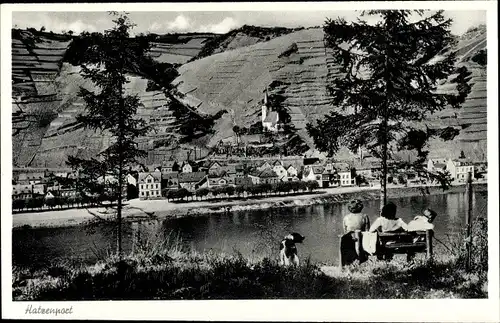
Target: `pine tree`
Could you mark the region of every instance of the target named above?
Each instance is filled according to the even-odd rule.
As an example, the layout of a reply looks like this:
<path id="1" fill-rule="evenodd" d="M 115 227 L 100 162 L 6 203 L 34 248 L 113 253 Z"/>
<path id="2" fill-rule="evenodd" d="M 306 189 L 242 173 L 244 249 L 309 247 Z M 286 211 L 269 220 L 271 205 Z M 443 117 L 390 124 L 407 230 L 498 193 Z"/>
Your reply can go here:
<path id="1" fill-rule="evenodd" d="M 112 13 L 115 17 L 114 22 L 115 26 L 102 34 L 98 33 L 88 34 L 93 45 L 86 48 L 82 60 L 81 73 L 84 78 L 92 81 L 97 91 L 92 91 L 81 88 L 79 94 L 84 100 L 86 105 L 84 114 L 77 116 L 77 121 L 87 128 L 100 132 L 104 135 L 110 135 L 112 139 L 110 144 L 107 148 L 100 152 L 97 158 L 90 160 L 83 159 L 71 156 L 67 163 L 74 169 L 78 169 L 81 176 L 79 180 L 80 192 L 91 194 L 104 194 L 103 190 L 95 192 L 100 187 L 95 183 L 97 171 L 97 177 L 111 176 L 117 179 L 117 184 L 106 188 L 111 189 L 117 200 L 116 215 L 117 243 L 117 253 L 122 256 L 122 205 L 125 170 L 139 158 L 147 155 L 145 151 L 139 149 L 135 139 L 147 133 L 149 129 L 144 121 L 135 117 L 137 109 L 140 104 L 138 96 L 126 94 L 125 87 L 128 82 L 126 73 L 133 70 L 137 63 L 143 60 L 150 46 L 143 38 L 131 42 L 129 32 L 134 26 L 126 15 Z"/>
<path id="2" fill-rule="evenodd" d="M 455 53 L 450 50 L 455 41 L 449 30 L 452 20 L 444 18 L 442 10 L 430 14 L 424 11 L 394 10 L 362 12 L 361 18 L 367 16 L 378 16 L 378 22 L 371 25 L 361 19 L 356 22 L 349 23 L 341 18 L 326 21 L 324 28 L 326 46 L 332 49 L 334 58 L 340 69 L 342 75 L 334 80 L 329 89 L 334 99 L 333 105 L 341 108 L 333 111 L 315 125 L 310 124 L 306 127 L 319 149 L 332 155 L 343 145 L 355 152 L 359 146 L 367 148 L 375 156 L 380 158 L 382 166 L 381 187 L 381 206 L 387 203 L 387 188 L 388 160 L 395 149 L 417 150 L 417 161 L 409 165 L 420 173 L 426 171 L 421 165 L 429 153 L 424 149 L 430 137 L 439 136 L 446 140 L 453 139 L 459 130 L 449 127 L 438 129 L 428 129 L 423 122 L 430 115 L 450 105 L 456 109 L 463 102 L 470 88 L 467 84 L 467 69 L 455 69 Z M 460 74 L 456 79 L 458 93 L 441 93 L 437 91 L 438 82 L 446 79 L 455 73 Z M 442 174 L 428 174 L 446 187 L 450 179 Z M 411 23 L 410 18 L 419 18 Z"/>

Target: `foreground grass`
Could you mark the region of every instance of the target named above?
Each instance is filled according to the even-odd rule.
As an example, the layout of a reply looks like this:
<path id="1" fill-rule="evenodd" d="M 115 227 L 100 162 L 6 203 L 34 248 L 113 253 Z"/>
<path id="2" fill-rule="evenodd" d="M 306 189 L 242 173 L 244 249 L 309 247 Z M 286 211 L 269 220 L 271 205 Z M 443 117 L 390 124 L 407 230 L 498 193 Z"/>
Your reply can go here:
<path id="1" fill-rule="evenodd" d="M 13 280 L 13 300 L 130 300 L 159 299 L 164 300 L 181 299 L 317 299 L 374 298 L 378 299 L 399 298 L 487 298 L 485 275 L 469 274 L 457 268 L 457 258 L 438 259 L 431 264 L 421 260 L 408 264 L 395 260 L 389 263 L 373 261 L 344 268 L 330 267 L 320 268 L 312 263 L 306 263 L 298 268 L 282 268 L 274 261 L 267 259 L 252 262 L 239 255 L 234 256 L 215 254 L 192 254 L 179 253 L 175 255 L 136 255 L 127 257 L 120 262 L 115 256 L 91 266 L 63 265 L 35 271 L 15 269 Z"/>

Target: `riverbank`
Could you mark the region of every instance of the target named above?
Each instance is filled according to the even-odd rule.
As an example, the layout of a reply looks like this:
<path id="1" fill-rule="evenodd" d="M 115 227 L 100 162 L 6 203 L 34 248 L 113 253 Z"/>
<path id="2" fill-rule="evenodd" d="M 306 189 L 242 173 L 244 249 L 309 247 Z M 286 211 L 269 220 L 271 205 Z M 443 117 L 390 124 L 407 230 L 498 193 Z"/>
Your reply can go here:
<path id="1" fill-rule="evenodd" d="M 369 187 L 345 187 L 343 188 L 335 188 L 319 189 L 315 192 L 307 194 L 295 194 L 283 196 L 277 195 L 259 197 L 224 199 L 216 199 L 200 201 L 176 202 L 161 200 L 132 200 L 127 202 L 123 210 L 123 216 L 126 221 L 131 221 L 141 218 L 147 218 L 146 212 L 159 219 L 164 218 L 175 218 L 179 217 L 260 209 L 266 209 L 336 203 L 344 202 L 354 198 L 365 200 L 374 200 L 379 198 L 379 188 Z M 13 215 L 13 227 L 29 226 L 34 227 L 59 227 L 81 225 L 96 218 L 85 209 L 68 209 L 46 212 L 21 213 Z M 430 187 L 388 187 L 388 198 L 393 198 L 415 196 L 426 194 L 434 195 L 461 192 L 465 192 L 465 185 L 451 187 L 445 191 L 436 186 Z M 479 183 L 473 185 L 475 191 L 487 191 L 487 184 Z M 107 212 L 103 207 L 89 210 L 106 218 L 107 217 L 99 212 Z"/>

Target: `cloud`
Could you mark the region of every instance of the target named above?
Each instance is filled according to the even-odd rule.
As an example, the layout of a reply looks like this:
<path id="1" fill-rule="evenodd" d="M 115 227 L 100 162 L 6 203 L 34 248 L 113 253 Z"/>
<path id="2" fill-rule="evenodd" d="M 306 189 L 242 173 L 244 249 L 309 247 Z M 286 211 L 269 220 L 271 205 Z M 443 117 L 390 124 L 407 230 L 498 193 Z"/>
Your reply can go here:
<path id="1" fill-rule="evenodd" d="M 174 21 L 168 23 L 167 25 L 168 29 L 173 30 L 183 31 L 188 29 L 191 27 L 191 23 L 189 19 L 183 15 L 180 15 L 176 17 Z"/>
<path id="2" fill-rule="evenodd" d="M 21 28 L 29 28 L 31 27 L 39 30 L 41 27 L 45 27 L 45 31 L 52 31 L 56 33 L 61 33 L 64 31 L 73 31 L 76 35 L 84 31 L 94 32 L 100 30 L 95 24 L 86 22 L 80 19 L 71 21 L 65 20 L 58 17 L 51 16 L 50 13 L 41 13 L 38 15 L 34 16 L 29 13 L 26 15 L 18 15 L 18 17 L 13 16 L 13 24 Z"/>
<path id="3" fill-rule="evenodd" d="M 200 26 L 199 30 L 203 32 L 222 33 L 226 33 L 232 29 L 233 29 L 239 25 L 238 21 L 231 17 L 225 17 L 222 21 L 216 24 L 212 24 L 208 25 Z"/>

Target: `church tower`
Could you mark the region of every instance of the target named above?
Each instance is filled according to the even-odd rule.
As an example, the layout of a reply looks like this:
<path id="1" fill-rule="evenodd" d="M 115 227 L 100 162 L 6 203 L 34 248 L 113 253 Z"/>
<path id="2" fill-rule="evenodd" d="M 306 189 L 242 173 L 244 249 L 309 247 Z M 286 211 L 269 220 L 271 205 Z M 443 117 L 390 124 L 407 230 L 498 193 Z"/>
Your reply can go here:
<path id="1" fill-rule="evenodd" d="M 262 116 L 261 114 L 262 119 L 262 123 L 264 123 L 265 120 L 269 111 L 268 110 L 268 97 L 267 86 L 265 90 L 264 102 L 262 106 Z"/>

